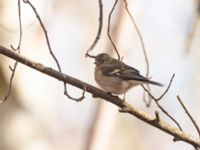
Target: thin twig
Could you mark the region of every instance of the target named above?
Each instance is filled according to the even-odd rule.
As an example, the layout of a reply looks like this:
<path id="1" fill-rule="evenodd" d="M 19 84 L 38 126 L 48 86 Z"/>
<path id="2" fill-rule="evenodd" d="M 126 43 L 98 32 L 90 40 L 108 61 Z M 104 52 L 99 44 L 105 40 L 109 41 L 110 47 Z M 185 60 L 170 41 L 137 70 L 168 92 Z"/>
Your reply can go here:
<path id="1" fill-rule="evenodd" d="M 0 54 L 4 55 L 13 59 L 40 72 L 50 76 L 56 79 L 69 84 L 76 87 L 86 91 L 97 97 L 104 99 L 121 108 L 127 108 L 128 112 L 126 112 L 149 124 L 175 137 L 180 140 L 190 144 L 194 146 L 200 147 L 200 140 L 196 138 L 185 132 L 184 132 L 177 128 L 162 120 L 158 121 L 155 122 L 155 115 L 154 117 L 144 112 L 137 108 L 133 105 L 130 105 L 127 101 L 123 102 L 122 99 L 118 98 L 118 97 L 107 94 L 106 92 L 95 87 L 87 83 L 62 73 L 51 68 L 45 66 L 39 63 L 34 62 L 21 55 L 18 54 L 2 46 L 0 46 Z"/>
<path id="2" fill-rule="evenodd" d="M 92 58 L 94 58 L 96 57 L 88 53 L 91 51 L 92 51 L 98 42 L 100 38 L 103 25 L 103 5 L 102 0 L 98 0 L 99 2 L 99 25 L 97 34 L 95 39 L 90 47 L 86 52 L 85 56 L 87 57 L 88 56 Z"/>
<path id="3" fill-rule="evenodd" d="M 161 100 L 163 98 L 170 88 L 172 83 L 175 76 L 175 74 L 173 74 L 168 85 L 166 89 L 161 96 L 157 98 L 152 94 L 147 90 L 149 89 L 147 89 L 142 85 L 141 85 L 146 92 L 147 92 L 150 97 L 151 95 L 151 98 L 157 101 Z"/>
<path id="4" fill-rule="evenodd" d="M 62 72 L 62 71 L 58 60 L 53 52 L 52 48 L 51 47 L 47 31 L 38 13 L 37 12 L 36 8 L 34 7 L 32 3 L 28 0 L 23 0 L 24 2 L 25 3 L 26 3 L 31 7 L 34 12 L 36 16 L 36 18 L 37 18 L 44 33 L 47 44 L 50 54 L 54 60 L 58 68 L 59 72 L 63 73 Z M 68 94 L 66 89 L 68 88 L 65 86 L 68 86 L 64 83 L 63 82 L 64 88 L 64 92 L 67 97 L 73 100 L 77 100 L 75 101 L 79 100 L 72 97 Z M 85 97 L 83 96 L 79 98 L 81 100 Z M 92 55 L 91 57 L 93 57 Z"/>
<path id="5" fill-rule="evenodd" d="M 155 121 L 159 122 L 160 120 L 159 112 L 157 111 L 155 111 L 155 115 L 156 117 Z"/>
<path id="6" fill-rule="evenodd" d="M 147 79 L 149 77 L 150 67 L 147 54 L 143 38 L 141 33 L 133 16 L 129 10 L 127 0 L 124 0 L 125 5 L 125 9 L 129 16 L 133 24 L 139 38 L 142 48 L 145 59 L 146 67 L 146 75 Z M 145 103 L 147 107 L 149 107 L 151 103 L 151 98 L 149 95 L 148 100 L 147 102 L 145 92 L 143 94 L 143 100 Z M 151 91 L 151 89 L 148 83 L 147 86 L 148 91 Z"/>
<path id="7" fill-rule="evenodd" d="M 113 46 L 116 53 L 117 53 L 118 59 L 119 60 L 120 60 L 120 56 L 119 51 L 118 51 L 116 46 L 114 42 L 111 37 L 110 33 L 111 19 L 112 14 L 115 8 L 118 1 L 119 0 L 115 0 L 115 2 L 112 8 L 110 13 L 109 14 L 108 21 L 107 34 L 109 38 L 109 39 L 111 42 Z"/>
<path id="8" fill-rule="evenodd" d="M 124 0 L 125 6 L 125 8 L 134 26 L 139 37 L 140 42 L 142 47 L 145 58 L 145 61 L 147 65 L 146 64 L 146 69 L 147 73 L 146 71 L 146 77 L 150 76 L 149 75 L 149 64 L 148 57 L 146 52 L 146 48 L 145 47 L 143 38 L 141 33 L 137 25 L 135 20 L 131 14 L 128 8 L 128 4 L 126 0 Z"/>
<path id="9" fill-rule="evenodd" d="M 159 100 L 161 100 L 168 91 L 170 89 L 173 79 L 175 75 L 174 73 L 170 80 L 170 82 L 167 88 L 160 97 L 156 98 L 156 97 L 152 95 L 154 94 L 152 94 L 147 90 L 149 89 L 146 89 L 144 85 L 141 85 L 142 87 L 148 94 L 155 102 L 156 104 L 164 114 L 168 116 L 178 127 L 181 131 L 182 129 L 180 125 L 167 111 L 159 104 Z"/>
<path id="10" fill-rule="evenodd" d="M 182 132 L 183 130 L 178 122 L 179 121 L 175 121 L 177 120 L 169 114 L 158 102 L 159 101 L 155 101 L 157 106 L 159 107 L 161 111 L 173 121 L 178 127 Z"/>
<path id="11" fill-rule="evenodd" d="M 41 27 L 44 32 L 45 37 L 49 51 L 57 66 L 59 71 L 62 72 L 60 65 L 57 58 L 56 57 L 52 50 L 49 39 L 47 31 L 38 13 L 36 9 L 32 3 L 28 0 L 23 0 L 23 2 L 27 4 L 31 7 L 33 11 L 36 16 L 36 17 L 39 22 Z"/>
<path id="12" fill-rule="evenodd" d="M 192 122 L 196 129 L 198 133 L 200 139 L 200 129 L 197 123 L 190 113 L 189 111 L 184 104 L 181 97 L 178 95 L 177 98 L 179 102 L 183 108 L 185 112 Z"/>
<path id="13" fill-rule="evenodd" d="M 5 96 L 3 100 L 0 100 L 0 103 L 2 103 L 7 100 L 10 96 L 12 91 L 12 86 L 15 73 L 17 68 L 18 62 L 17 60 L 14 64 L 13 69 L 10 65 L 9 67 L 12 73 L 11 72 L 11 76 L 9 82 L 7 94 Z M 21 4 L 20 0 L 18 0 L 18 14 L 19 24 L 19 28 L 20 32 L 18 45 L 17 48 L 15 48 L 11 45 L 10 45 L 12 50 L 19 52 L 17 53 L 20 54 L 20 51 L 22 39 L 22 28 L 21 13 Z"/>
<path id="14" fill-rule="evenodd" d="M 70 99 L 78 102 L 82 101 L 85 97 L 85 93 L 86 89 L 84 88 L 81 96 L 77 98 L 75 98 L 69 95 L 71 94 L 68 94 L 67 87 L 67 86 L 64 87 L 66 87 L 64 91 L 64 94 Z"/>
<path id="15" fill-rule="evenodd" d="M 13 68 L 9 70 L 13 71 L 12 72 L 9 82 L 8 89 L 6 94 L 4 98 L 5 99 L 0 100 L 0 104 L 4 102 L 10 97 L 12 89 L 12 86 L 13 80 L 17 66 L 18 62 L 16 61 Z"/>
<path id="16" fill-rule="evenodd" d="M 18 10 L 19 24 L 19 30 L 20 32 L 18 45 L 16 49 L 11 45 L 10 45 L 12 49 L 18 51 L 20 53 L 21 44 L 22 40 L 22 27 L 21 14 L 21 0 L 18 0 Z"/>
<path id="17" fill-rule="evenodd" d="M 148 96 L 148 101 L 146 97 L 146 93 L 147 92 L 143 91 L 143 98 L 142 99 L 146 106 L 146 107 L 150 107 L 152 99 L 151 96 Z M 151 90 L 149 84 L 145 85 L 147 86 L 147 89 L 150 93 Z"/>

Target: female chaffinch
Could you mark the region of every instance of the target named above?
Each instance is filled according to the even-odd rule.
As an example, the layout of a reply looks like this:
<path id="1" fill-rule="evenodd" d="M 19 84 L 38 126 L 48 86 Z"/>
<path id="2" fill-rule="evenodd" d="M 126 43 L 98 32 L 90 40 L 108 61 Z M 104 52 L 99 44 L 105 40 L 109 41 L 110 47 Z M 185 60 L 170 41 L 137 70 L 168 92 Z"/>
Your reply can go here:
<path id="1" fill-rule="evenodd" d="M 138 70 L 132 67 L 127 65 L 121 61 L 118 60 L 112 57 L 105 53 L 100 53 L 102 54 L 98 54 L 95 58 L 95 66 L 96 64 L 94 75 L 95 75 L 95 79 L 96 81 L 102 89 L 113 94 L 117 94 L 117 95 L 126 93 L 128 90 L 135 86 L 142 84 L 151 84 L 159 86 L 163 86 L 163 84 L 150 80 L 147 78 L 141 75 L 140 74 Z"/>

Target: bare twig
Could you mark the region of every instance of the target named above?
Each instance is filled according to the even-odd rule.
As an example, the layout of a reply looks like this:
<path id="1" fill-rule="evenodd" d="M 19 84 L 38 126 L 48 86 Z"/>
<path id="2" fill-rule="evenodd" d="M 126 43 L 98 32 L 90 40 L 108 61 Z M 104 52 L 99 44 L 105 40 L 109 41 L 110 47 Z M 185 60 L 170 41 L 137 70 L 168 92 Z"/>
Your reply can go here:
<path id="1" fill-rule="evenodd" d="M 139 38 L 143 51 L 145 57 L 145 61 L 147 65 L 146 64 L 146 69 L 147 73 L 146 71 L 146 77 L 150 76 L 149 75 L 149 63 L 147 55 L 146 50 L 144 43 L 144 41 L 141 33 L 137 25 L 135 20 L 131 14 L 128 8 L 128 4 L 126 0 L 124 0 L 125 6 L 125 8 L 133 24 L 135 29 L 136 29 L 137 35 L 138 33 Z"/>
<path id="2" fill-rule="evenodd" d="M 155 121 L 159 122 L 160 120 L 159 112 L 157 111 L 155 111 L 155 115 L 156 117 Z"/>
<path id="3" fill-rule="evenodd" d="M 20 33 L 18 45 L 16 49 L 11 45 L 10 45 L 12 49 L 18 51 L 20 54 L 20 50 L 22 39 L 22 33 L 23 35 L 22 31 L 22 27 L 21 14 L 21 0 L 18 0 L 18 10 L 19 24 L 19 29 Z"/>
<path id="4" fill-rule="evenodd" d="M 4 55 L 13 59 L 40 72 L 50 76 L 61 81 L 62 82 L 67 83 L 71 85 L 86 91 L 97 97 L 104 99 L 108 101 L 121 108 L 126 108 L 127 112 L 128 113 L 151 125 L 175 137 L 180 140 L 190 144 L 197 147 L 200 147 L 200 140 L 192 136 L 187 133 L 180 130 L 180 129 L 176 128 L 162 120 L 158 121 L 155 121 L 156 118 L 140 110 L 134 106 L 129 104 L 128 102 L 124 102 L 119 98 L 115 96 L 110 95 L 103 91 L 89 84 L 72 77 L 69 76 L 60 72 L 48 67 L 46 67 L 39 63 L 36 63 L 6 48 L 2 46 L 0 46 L 0 54 Z"/>
<path id="5" fill-rule="evenodd" d="M 90 47 L 86 52 L 85 56 L 87 57 L 88 56 L 92 58 L 94 58 L 96 57 L 88 53 L 91 51 L 92 51 L 98 42 L 100 38 L 103 24 L 103 5 L 102 0 L 98 0 L 99 2 L 99 26 L 98 31 L 96 37 L 94 41 Z"/>
<path id="6" fill-rule="evenodd" d="M 5 99 L 0 100 L 0 104 L 4 102 L 10 97 L 12 89 L 12 86 L 13 80 L 17 66 L 18 62 L 16 61 L 13 68 L 11 69 L 10 65 L 9 67 L 12 72 L 10 79 L 7 93 L 4 98 Z"/>
<path id="7" fill-rule="evenodd" d="M 127 0 L 124 0 L 125 8 L 125 9 L 129 16 L 131 20 L 138 35 L 142 48 L 145 59 L 146 67 L 146 75 L 147 79 L 149 77 L 150 67 L 147 54 L 143 38 L 141 33 L 133 16 L 130 11 L 129 12 Z M 146 97 L 145 91 L 143 94 L 143 100 L 145 103 L 147 107 L 149 107 L 151 103 L 151 98 L 149 95 L 148 100 L 147 102 Z M 151 89 L 149 85 L 150 84 L 145 85 L 147 86 L 148 91 L 151 91 Z"/>
<path id="8" fill-rule="evenodd" d="M 150 107 L 152 100 L 151 96 L 148 96 L 148 101 L 146 97 L 146 93 L 147 92 L 143 91 L 143 98 L 142 99 L 146 106 L 146 107 Z M 150 93 L 151 89 L 150 86 L 148 85 L 150 84 L 145 85 L 147 86 L 147 89 Z"/>
<path id="9" fill-rule="evenodd" d="M 161 100 L 163 98 L 170 88 L 172 83 L 175 76 L 175 74 L 173 74 L 168 85 L 166 89 L 161 96 L 157 98 L 154 96 L 153 97 L 153 93 L 152 95 L 148 90 L 149 89 L 147 89 L 142 85 L 141 85 L 143 88 L 148 94 L 148 95 L 152 97 L 152 99 L 156 100 L 157 101 Z"/>
<path id="10" fill-rule="evenodd" d="M 42 29 L 44 33 L 47 44 L 49 51 L 57 66 L 59 71 L 62 72 L 60 65 L 55 55 L 52 50 L 49 39 L 47 31 L 38 13 L 37 12 L 37 11 L 33 4 L 28 0 L 23 0 L 23 2 L 27 4 L 31 7 L 33 11 L 36 16 L 36 17 L 39 22 Z"/>
<path id="11" fill-rule="evenodd" d="M 58 61 L 58 60 L 53 52 L 52 48 L 51 47 L 47 31 L 38 13 L 37 12 L 36 8 L 34 7 L 32 3 L 28 0 L 23 0 L 23 2 L 28 4 L 32 9 L 34 12 L 36 16 L 36 18 L 37 18 L 44 33 L 47 44 L 49 51 L 50 54 L 54 60 L 58 68 L 59 72 L 63 73 L 62 72 L 59 62 Z M 80 100 L 79 101 L 83 99 L 84 97 L 84 90 L 83 92 L 83 96 L 77 99 L 78 98 L 74 98 L 70 96 L 67 92 L 67 87 L 66 83 L 62 83 L 64 84 L 64 94 L 69 98 L 76 101 Z M 95 58 L 92 56 L 91 56 L 91 57 Z"/>
<path id="12" fill-rule="evenodd" d="M 9 81 L 8 89 L 7 93 L 2 101 L 1 99 L 0 102 L 1 103 L 2 103 L 8 99 L 10 97 L 12 90 L 13 79 L 17 68 L 18 62 L 17 60 L 14 64 L 13 69 L 10 65 L 9 67 L 12 73 Z M 19 24 L 19 28 L 20 32 L 18 45 L 16 49 L 11 45 L 10 45 L 12 49 L 13 50 L 18 52 L 19 55 L 20 53 L 20 51 L 22 39 L 22 29 L 21 14 L 21 5 L 20 0 L 18 0 L 18 12 Z"/>
<path id="13" fill-rule="evenodd" d="M 118 1 L 119 0 L 115 0 L 115 2 L 112 8 L 110 13 L 109 14 L 108 21 L 107 34 L 109 38 L 109 39 L 111 42 L 113 46 L 116 53 L 117 53 L 118 59 L 119 60 L 120 60 L 120 56 L 119 51 L 118 51 L 116 46 L 114 42 L 111 37 L 110 32 L 111 18 L 113 12 L 115 8 Z"/>
<path id="14" fill-rule="evenodd" d="M 198 133 L 200 139 L 200 129 L 197 123 L 188 110 L 184 104 L 180 96 L 178 94 L 177 98 L 179 102 L 183 108 L 185 112 L 192 122 L 196 129 Z"/>
<path id="15" fill-rule="evenodd" d="M 177 120 L 169 114 L 158 102 L 159 101 L 155 101 L 156 103 L 156 104 L 160 110 L 174 122 L 182 132 L 183 130 L 178 122 L 179 121 L 175 121 Z"/>
<path id="16" fill-rule="evenodd" d="M 171 86 L 173 79 L 175 75 L 174 73 L 170 80 L 170 82 L 167 88 L 159 98 L 154 98 L 156 97 L 152 95 L 148 90 L 149 89 L 147 89 L 142 85 L 141 84 L 142 87 L 148 94 L 155 102 L 159 109 L 166 115 L 177 125 L 180 130 L 182 130 L 181 126 L 180 125 L 167 111 L 159 104 L 159 100 L 163 98 L 166 93 L 167 93 Z"/>
<path id="17" fill-rule="evenodd" d="M 75 98 L 69 95 L 71 94 L 68 94 L 67 87 L 67 86 L 64 87 L 66 87 L 64 91 L 64 94 L 70 99 L 78 102 L 82 101 L 85 97 L 85 93 L 86 89 L 84 87 L 82 94 L 79 98 Z"/>

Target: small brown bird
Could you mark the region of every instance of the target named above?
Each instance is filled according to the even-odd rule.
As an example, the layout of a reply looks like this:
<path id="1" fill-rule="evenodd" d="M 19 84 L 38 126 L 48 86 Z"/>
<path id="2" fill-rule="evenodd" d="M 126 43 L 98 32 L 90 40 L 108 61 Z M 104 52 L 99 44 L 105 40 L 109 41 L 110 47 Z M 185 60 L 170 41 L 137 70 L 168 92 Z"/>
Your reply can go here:
<path id="1" fill-rule="evenodd" d="M 159 86 L 163 86 L 163 84 L 153 81 L 149 80 L 148 78 L 141 76 L 138 70 L 130 66 L 129 66 L 122 62 L 112 57 L 105 53 L 100 53 L 102 54 L 98 54 L 95 59 L 95 65 L 96 63 L 95 71 L 94 73 L 96 82 L 98 83 L 100 87 L 106 91 L 117 95 L 126 93 L 128 90 L 135 86 L 142 84 L 151 84 Z"/>

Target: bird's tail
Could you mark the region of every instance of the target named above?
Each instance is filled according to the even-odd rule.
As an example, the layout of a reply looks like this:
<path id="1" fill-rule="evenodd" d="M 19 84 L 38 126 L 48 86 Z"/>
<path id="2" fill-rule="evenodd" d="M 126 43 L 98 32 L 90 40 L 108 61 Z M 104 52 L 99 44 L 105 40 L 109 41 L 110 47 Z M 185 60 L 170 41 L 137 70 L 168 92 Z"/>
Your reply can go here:
<path id="1" fill-rule="evenodd" d="M 163 87 L 164 85 L 165 84 L 161 84 L 161 83 L 150 80 L 149 79 L 147 83 L 152 84 L 154 85 Z"/>

